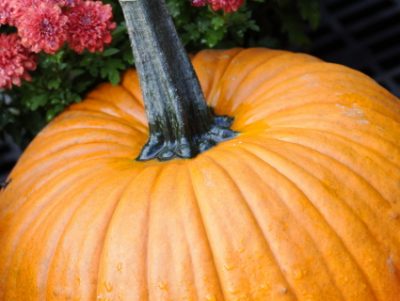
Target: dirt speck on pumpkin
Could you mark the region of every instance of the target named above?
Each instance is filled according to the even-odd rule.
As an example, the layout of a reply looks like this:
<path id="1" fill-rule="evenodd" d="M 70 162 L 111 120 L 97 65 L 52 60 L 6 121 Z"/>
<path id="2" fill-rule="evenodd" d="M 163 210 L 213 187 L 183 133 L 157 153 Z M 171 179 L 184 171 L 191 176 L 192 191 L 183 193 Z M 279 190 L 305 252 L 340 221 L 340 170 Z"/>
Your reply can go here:
<path id="1" fill-rule="evenodd" d="M 392 211 L 390 212 L 389 213 L 389 218 L 393 220 L 395 220 L 399 219 L 400 215 L 398 212 Z"/>
<path id="2" fill-rule="evenodd" d="M 389 271 L 391 274 L 395 274 L 397 273 L 397 269 L 395 265 L 394 260 L 392 255 L 389 255 L 389 256 L 386 261 L 387 266 Z"/>
<path id="3" fill-rule="evenodd" d="M 113 285 L 109 282 L 104 282 L 104 286 L 107 292 L 111 292 L 113 289 Z"/>
<path id="4" fill-rule="evenodd" d="M 357 121 L 359 124 L 364 124 L 365 125 L 369 124 L 369 121 L 365 119 L 362 119 Z"/>
<path id="5" fill-rule="evenodd" d="M 162 281 L 161 280 L 158 284 L 159 289 L 162 290 L 167 291 L 168 289 L 168 284 L 166 282 Z"/>
<path id="6" fill-rule="evenodd" d="M 283 294 L 287 294 L 288 292 L 288 288 L 283 286 L 281 288 L 280 286 L 278 290 L 279 292 L 279 293 Z"/>
<path id="7" fill-rule="evenodd" d="M 363 110 L 356 105 L 354 103 L 351 107 L 349 106 L 344 105 L 340 104 L 336 104 L 336 106 L 342 110 L 343 115 L 350 117 L 361 118 L 365 117 L 365 114 Z M 364 120 L 368 122 L 368 120 L 362 119 Z"/>
<path id="8" fill-rule="evenodd" d="M 224 264 L 224 268 L 229 271 L 230 271 L 236 268 L 235 267 L 235 266 L 231 264 L 226 264 L 228 263 Z"/>
<path id="9" fill-rule="evenodd" d="M 296 280 L 302 279 L 307 273 L 308 272 L 304 269 L 296 269 L 293 271 L 293 275 Z"/>
<path id="10" fill-rule="evenodd" d="M 206 297 L 206 301 L 217 301 L 217 298 L 213 295 L 208 294 Z"/>

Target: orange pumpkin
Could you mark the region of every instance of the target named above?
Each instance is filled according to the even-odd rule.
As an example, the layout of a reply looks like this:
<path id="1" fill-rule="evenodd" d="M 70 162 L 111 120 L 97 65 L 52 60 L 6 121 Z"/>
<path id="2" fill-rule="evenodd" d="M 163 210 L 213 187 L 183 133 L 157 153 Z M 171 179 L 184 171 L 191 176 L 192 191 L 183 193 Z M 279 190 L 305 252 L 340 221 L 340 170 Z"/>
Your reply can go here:
<path id="1" fill-rule="evenodd" d="M 363 74 L 342 66 L 326 63 L 308 55 L 262 49 L 235 49 L 226 51 L 203 51 L 192 59 L 208 102 L 218 114 L 234 116 L 233 129 L 239 133 L 235 138 L 224 142 L 192 159 L 166 161 L 134 161 L 147 139 L 147 125 L 136 72 L 128 70 L 120 86 L 102 85 L 89 94 L 84 102 L 72 106 L 42 131 L 25 152 L 10 176 L 12 182 L 0 194 L 0 301 L 104 300 L 145 301 L 197 301 L 337 300 L 366 301 L 370 300 L 399 301 L 400 297 L 400 109 L 399 100 Z"/>

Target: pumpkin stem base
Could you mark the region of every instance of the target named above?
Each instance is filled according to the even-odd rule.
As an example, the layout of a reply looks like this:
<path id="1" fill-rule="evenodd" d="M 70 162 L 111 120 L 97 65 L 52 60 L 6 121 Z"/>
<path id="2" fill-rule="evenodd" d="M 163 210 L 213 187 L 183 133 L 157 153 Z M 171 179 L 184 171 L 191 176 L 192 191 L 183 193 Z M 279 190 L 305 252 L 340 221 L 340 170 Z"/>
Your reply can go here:
<path id="1" fill-rule="evenodd" d="M 223 116 L 216 116 L 207 105 L 199 82 L 192 65 L 180 40 L 164 0 L 120 0 L 132 46 L 136 67 L 138 72 L 149 124 L 149 139 L 137 159 L 141 161 L 155 159 L 164 161 L 176 158 L 191 158 L 224 140 L 229 139 L 235 136 L 235 132 L 229 129 L 233 119 Z"/>
<path id="2" fill-rule="evenodd" d="M 146 143 L 137 159 L 139 161 L 145 161 L 153 159 L 157 159 L 161 161 L 165 161 L 177 158 L 187 159 L 188 158 L 192 158 L 216 145 L 220 142 L 230 139 L 236 136 L 236 132 L 230 129 L 230 127 L 233 121 L 233 118 L 226 116 L 214 116 L 213 121 L 208 131 L 191 137 L 190 139 L 183 137 L 179 140 L 171 141 L 165 141 L 161 135 L 151 134 L 147 143 Z"/>

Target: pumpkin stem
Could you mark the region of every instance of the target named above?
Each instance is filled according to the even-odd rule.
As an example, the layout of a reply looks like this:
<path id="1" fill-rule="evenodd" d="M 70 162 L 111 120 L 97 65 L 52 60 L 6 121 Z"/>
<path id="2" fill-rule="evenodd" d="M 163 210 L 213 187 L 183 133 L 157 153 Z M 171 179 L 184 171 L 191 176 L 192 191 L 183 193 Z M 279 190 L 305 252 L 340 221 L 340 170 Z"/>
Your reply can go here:
<path id="1" fill-rule="evenodd" d="M 191 158 L 215 145 L 219 142 L 233 137 L 236 133 L 229 128 L 232 122 L 232 118 L 225 116 L 216 116 L 207 105 L 198 80 L 191 63 L 179 38 L 172 20 L 169 14 L 164 0 L 120 0 L 127 26 L 137 69 L 139 76 L 149 123 L 149 139 L 136 160 L 148 160 L 152 159 L 167 160 L 175 158 Z"/>

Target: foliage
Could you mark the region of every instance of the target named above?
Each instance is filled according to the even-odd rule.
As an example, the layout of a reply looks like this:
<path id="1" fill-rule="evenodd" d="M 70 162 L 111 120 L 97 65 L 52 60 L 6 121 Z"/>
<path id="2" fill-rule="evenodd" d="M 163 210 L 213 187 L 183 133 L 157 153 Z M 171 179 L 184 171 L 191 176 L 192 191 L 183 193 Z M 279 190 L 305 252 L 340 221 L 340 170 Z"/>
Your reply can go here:
<path id="1" fill-rule="evenodd" d="M 0 98 L 0 136 L 6 132 L 12 135 L 19 144 L 26 145 L 39 129 L 71 103 L 78 102 L 91 89 L 101 81 L 110 81 L 116 85 L 119 81 L 121 72 L 134 64 L 121 10 L 116 0 L 103 0 L 113 6 L 114 17 L 117 27 L 113 33 L 113 41 L 105 51 L 92 53 L 85 51 L 80 56 L 65 46 L 53 56 L 39 54 L 37 71 L 31 73 L 33 80 L 29 82 L 24 82 L 22 86 L 13 88 Z M 222 11 L 214 11 L 208 7 L 195 8 L 186 0 L 166 0 L 180 35 L 189 52 L 194 52 L 203 48 L 225 48 L 237 46 L 259 46 L 287 48 L 291 45 L 306 46 L 308 42 L 305 30 L 309 24 L 315 29 L 319 20 L 319 0 L 247 0 L 236 13 L 226 13 Z M 10 31 L 3 26 L 0 31 Z"/>

